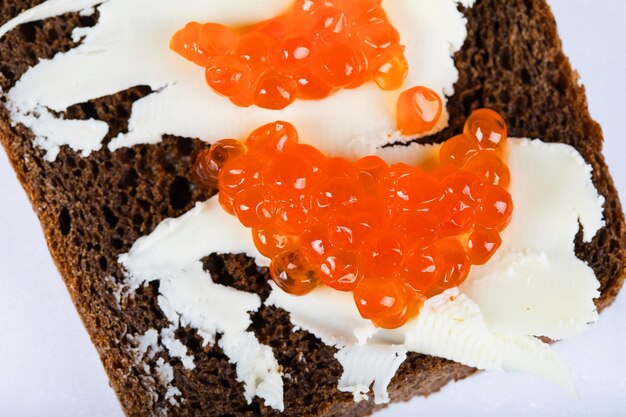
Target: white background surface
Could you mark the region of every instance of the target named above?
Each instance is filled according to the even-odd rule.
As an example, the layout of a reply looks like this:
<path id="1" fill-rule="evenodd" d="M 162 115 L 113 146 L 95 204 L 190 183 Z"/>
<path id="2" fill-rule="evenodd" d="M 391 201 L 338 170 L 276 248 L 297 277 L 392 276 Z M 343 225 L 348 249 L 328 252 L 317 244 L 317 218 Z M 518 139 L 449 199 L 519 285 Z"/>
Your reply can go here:
<path id="1" fill-rule="evenodd" d="M 49 255 L 39 224 L 4 154 L 0 150 L 0 416 L 5 417 L 119 417 L 123 415 L 101 365 Z M 380 413 L 376 417 L 407 416 L 620 416 L 626 415 L 626 327 L 623 320 L 626 316 L 626 294 L 622 294 L 613 306 L 602 314 L 600 322 L 578 338 L 560 343 L 555 347 L 571 368 L 580 396 L 575 398 L 537 377 L 513 374 L 483 373 L 451 385 L 427 399 L 418 398 L 406 404 L 395 405 Z M 626 123 L 623 103 L 626 94 L 626 0 L 551 0 L 566 52 L 581 75 L 587 90 L 592 116 L 602 124 L 605 134 L 605 154 L 621 195 L 626 197 L 626 143 L 623 139 Z"/>

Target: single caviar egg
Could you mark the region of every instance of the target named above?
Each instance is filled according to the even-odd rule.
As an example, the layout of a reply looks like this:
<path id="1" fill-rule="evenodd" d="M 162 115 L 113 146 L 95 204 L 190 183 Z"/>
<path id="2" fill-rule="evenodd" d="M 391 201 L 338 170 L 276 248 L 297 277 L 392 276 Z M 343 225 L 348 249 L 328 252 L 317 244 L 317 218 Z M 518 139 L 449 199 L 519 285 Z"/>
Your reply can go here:
<path id="1" fill-rule="evenodd" d="M 405 275 L 406 282 L 409 288 L 420 295 L 425 295 L 442 279 L 443 269 L 444 266 L 436 251 L 431 247 L 423 247 L 419 243 L 409 250 L 404 261 Z"/>
<path id="2" fill-rule="evenodd" d="M 455 239 L 445 239 L 434 243 L 435 256 L 441 258 L 442 276 L 439 282 L 441 288 L 446 289 L 455 287 L 463 283 L 469 274 L 471 266 L 467 253 L 461 243 Z"/>
<path id="3" fill-rule="evenodd" d="M 481 191 L 479 196 L 480 204 L 477 213 L 476 222 L 482 226 L 500 229 L 506 226 L 510 221 L 513 210 L 513 203 L 510 194 L 502 187 L 491 185 L 485 185 Z"/>
<path id="4" fill-rule="evenodd" d="M 297 96 L 302 99 L 309 100 L 320 100 L 330 95 L 333 89 L 330 85 L 326 84 L 323 80 L 308 69 L 302 69 L 299 73 L 294 76 L 297 86 Z"/>
<path id="5" fill-rule="evenodd" d="M 270 155 L 276 152 L 282 152 L 294 145 L 298 144 L 298 134 L 294 126 L 288 122 L 279 121 L 267 124 L 257 129 L 250 134 L 245 143 L 252 150 L 263 152 L 268 152 Z"/>
<path id="6" fill-rule="evenodd" d="M 441 99 L 437 93 L 425 87 L 418 86 L 405 91 L 400 96 L 397 103 L 397 125 L 400 131 L 406 135 L 414 135 L 427 133 L 435 127 L 440 118 L 443 111 L 443 104 Z"/>
<path id="7" fill-rule="evenodd" d="M 358 259 L 355 252 L 343 250 L 333 250 L 326 254 L 320 265 L 319 272 L 320 280 L 326 285 L 340 291 L 352 291 L 361 279 L 358 263 Z"/>
<path id="8" fill-rule="evenodd" d="M 395 314 L 386 315 L 372 319 L 373 323 L 377 326 L 384 329 L 395 329 L 402 326 L 408 322 L 408 320 L 416 316 L 419 311 L 419 304 L 421 300 L 409 298 L 407 298 L 407 303 L 402 310 Z"/>
<path id="9" fill-rule="evenodd" d="M 352 209 L 343 212 L 337 211 L 330 217 L 328 225 L 330 242 L 333 247 L 343 249 L 356 249 L 379 223 L 375 213 L 369 212 L 364 212 L 355 214 Z"/>
<path id="10" fill-rule="evenodd" d="M 231 53 L 237 47 L 237 36 L 233 30 L 220 24 L 210 23 L 202 25 L 199 31 L 198 48 L 210 56 L 215 55 L 222 55 Z"/>
<path id="11" fill-rule="evenodd" d="M 296 247 L 294 239 L 271 226 L 259 229 L 252 229 L 252 235 L 254 244 L 261 254 L 271 259 L 286 250 Z"/>
<path id="12" fill-rule="evenodd" d="M 365 276 L 356 287 L 353 292 L 355 301 L 358 309 L 362 317 L 376 321 L 381 321 L 385 319 L 396 319 L 401 322 L 405 321 L 403 315 L 407 306 L 408 298 L 407 292 L 404 285 L 400 280 L 391 278 L 383 280 L 370 276 Z"/>
<path id="13" fill-rule="evenodd" d="M 501 245 L 502 240 L 497 230 L 485 228 L 478 228 L 469 236 L 468 243 L 468 256 L 471 263 L 475 265 L 483 265 L 492 257 Z"/>
<path id="14" fill-rule="evenodd" d="M 450 164 L 459 167 L 463 167 L 470 158 L 478 153 L 479 149 L 479 145 L 477 141 L 465 134 L 461 134 L 454 137 L 442 144 L 440 152 L 440 162 L 443 164 Z"/>
<path id="15" fill-rule="evenodd" d="M 313 55 L 313 43 L 305 37 L 301 36 L 285 39 L 284 39 L 277 49 L 273 62 L 275 66 L 287 73 L 291 74 L 301 69 L 309 63 Z"/>
<path id="16" fill-rule="evenodd" d="M 433 243 L 436 237 L 439 227 L 436 216 L 432 213 L 426 212 L 396 212 L 394 215 L 393 226 L 397 228 L 406 238 L 407 242 L 414 247 L 425 247 Z"/>
<path id="17" fill-rule="evenodd" d="M 290 77 L 282 75 L 270 73 L 265 73 L 259 77 L 254 88 L 254 104 L 260 107 L 273 110 L 280 110 L 286 107 L 296 99 L 297 87 L 296 81 Z"/>
<path id="18" fill-rule="evenodd" d="M 210 156 L 210 149 L 203 149 L 196 157 L 191 173 L 191 178 L 194 183 L 200 187 L 206 189 L 213 189 L 217 187 L 218 183 L 218 175 L 220 168 Z"/>
<path id="19" fill-rule="evenodd" d="M 252 74 L 250 69 L 246 62 L 239 58 L 226 56 L 221 56 L 212 58 L 207 61 L 205 76 L 207 82 L 211 88 L 218 93 L 227 97 L 236 97 L 244 93 Z"/>
<path id="20" fill-rule="evenodd" d="M 389 168 L 388 164 L 381 158 L 377 156 L 367 156 L 358 160 L 355 164 L 361 183 L 370 194 L 375 194 L 379 182 L 387 172 Z"/>
<path id="21" fill-rule="evenodd" d="M 218 183 L 218 176 L 219 172 L 226 162 L 228 160 L 245 152 L 247 149 L 243 143 L 233 139 L 225 139 L 215 143 L 210 149 L 203 150 L 196 158 L 192 172 L 192 180 L 198 185 L 205 188 L 214 188 Z"/>
<path id="22" fill-rule="evenodd" d="M 485 184 L 496 185 L 502 187 L 507 187 L 510 183 L 510 175 L 509 170 L 505 163 L 499 157 L 496 152 L 480 152 L 480 153 L 470 158 L 464 167 L 466 171 L 476 174 Z"/>
<path id="23" fill-rule="evenodd" d="M 337 45 L 319 54 L 318 59 L 320 68 L 318 74 L 323 81 L 334 88 L 344 88 L 355 84 L 361 74 L 363 65 L 363 58 L 358 51 L 347 45 Z"/>
<path id="24" fill-rule="evenodd" d="M 349 18 L 345 12 L 336 7 L 326 7 L 326 10 L 319 10 L 318 13 L 313 13 L 312 16 L 318 23 L 314 27 L 312 31 L 313 37 L 315 40 L 326 45 L 335 45 L 344 43 L 348 41 L 350 34 L 349 30 L 350 24 Z"/>
<path id="25" fill-rule="evenodd" d="M 486 149 L 499 149 L 506 140 L 508 134 L 506 124 L 503 118 L 496 112 L 487 108 L 474 111 L 465 124 L 464 133 L 469 136 L 476 139 L 480 144 L 481 148 Z"/>
<path id="26" fill-rule="evenodd" d="M 404 256 L 405 244 L 400 234 L 390 229 L 383 229 L 381 230 L 373 231 L 361 248 L 360 255 L 360 264 L 365 274 L 383 278 L 395 276 L 400 270 Z"/>
<path id="27" fill-rule="evenodd" d="M 374 76 L 374 80 L 381 89 L 389 91 L 401 88 L 407 77 L 409 69 L 409 66 L 402 49 L 389 51 L 385 60 L 377 69 Z"/>
<path id="28" fill-rule="evenodd" d="M 263 168 L 260 161 L 249 158 L 244 155 L 240 155 L 229 160 L 227 164 L 221 168 L 218 175 L 218 179 L 220 188 L 220 193 L 233 197 L 246 187 L 260 185 L 261 171 Z"/>
<path id="29" fill-rule="evenodd" d="M 328 231 L 326 227 L 318 223 L 305 230 L 300 239 L 301 246 L 306 249 L 313 258 L 320 260 L 328 253 L 331 247 L 330 241 L 328 235 Z"/>
<path id="30" fill-rule="evenodd" d="M 291 294 L 298 295 L 304 295 L 310 292 L 317 287 L 319 281 L 315 270 L 308 256 L 305 251 L 298 249 L 287 250 L 280 253 L 273 258 L 270 267 L 271 277 L 278 287 Z"/>
<path id="31" fill-rule="evenodd" d="M 310 215 L 309 210 L 303 203 L 296 201 L 284 201 L 277 204 L 275 219 L 277 219 L 275 223 L 278 228 L 288 234 L 293 235 L 300 235 L 308 228 Z"/>
<path id="32" fill-rule="evenodd" d="M 236 194 L 233 199 L 234 212 L 242 224 L 247 227 L 261 227 L 271 221 L 274 217 L 274 213 L 272 208 L 268 202 L 267 195 L 263 187 L 258 186 L 246 187 Z"/>

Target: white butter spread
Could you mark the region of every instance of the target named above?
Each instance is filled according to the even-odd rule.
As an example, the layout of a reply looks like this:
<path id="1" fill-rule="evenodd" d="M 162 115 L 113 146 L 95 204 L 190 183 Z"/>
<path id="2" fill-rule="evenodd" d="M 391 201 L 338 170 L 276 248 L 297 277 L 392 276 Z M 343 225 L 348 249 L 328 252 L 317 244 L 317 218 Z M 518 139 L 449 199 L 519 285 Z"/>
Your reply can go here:
<path id="1" fill-rule="evenodd" d="M 407 356 L 407 347 L 400 345 L 370 344 L 363 345 L 350 345 L 339 350 L 335 356 L 344 369 L 338 384 L 338 390 L 345 392 L 353 392 L 355 402 L 368 399 L 368 393 L 371 386 L 374 393 L 376 404 L 382 404 L 390 401 L 387 388 L 396 372 Z"/>
<path id="2" fill-rule="evenodd" d="M 87 10 L 98 4 L 99 20 L 93 28 L 77 28 L 72 37 L 83 42 L 75 48 L 39 63 L 27 71 L 7 95 L 13 122 L 22 124 L 31 129 L 36 137 L 36 144 L 46 150 L 48 160 L 55 160 L 61 146 L 66 145 L 86 156 L 99 148 L 108 131 L 107 123 L 97 120 L 67 120 L 54 116 L 52 112 L 62 112 L 72 105 L 109 95 L 140 85 L 150 86 L 153 93 L 135 102 L 129 122 L 129 131 L 118 136 L 109 144 L 112 150 L 141 143 L 158 143 L 164 134 L 203 139 L 209 141 L 229 137 L 242 138 L 261 125 L 279 119 L 288 120 L 295 125 L 304 139 L 316 138 L 314 145 L 329 155 L 351 157 L 373 153 L 376 147 L 404 139 L 396 130 L 395 104 L 400 91 L 383 92 L 372 81 L 355 90 L 343 90 L 322 101 L 298 101 L 280 112 L 251 107 L 242 109 L 207 88 L 202 69 L 178 56 L 168 48 L 172 35 L 190 21 L 217 22 L 229 25 L 242 25 L 276 16 L 292 5 L 292 0 L 49 0 L 23 13 L 0 28 L 0 37 L 20 24 L 61 14 L 70 11 Z M 383 5 L 391 21 L 399 31 L 410 67 L 406 87 L 424 85 L 437 92 L 444 98 L 453 94 L 453 86 L 459 76 L 451 56 L 461 48 L 466 36 L 466 20 L 457 9 L 457 0 L 384 0 Z M 449 115 L 445 111 L 434 131 L 444 129 Z M 461 3 L 467 6 L 472 3 L 466 0 Z"/>
<path id="3" fill-rule="evenodd" d="M 417 317 L 395 331 L 378 329 L 359 315 L 351 295 L 322 287 L 303 297 L 294 297 L 274 287 L 266 303 L 288 310 L 294 328 L 311 332 L 323 342 L 338 349 L 336 356 L 344 370 L 337 389 L 353 393 L 356 400 L 364 399 L 372 388 L 376 403 L 388 402 L 387 386 L 409 351 L 442 357 L 482 369 L 530 372 L 550 379 L 569 389 L 573 389 L 569 373 L 552 348 L 533 336 L 572 337 L 598 318 L 593 302 L 599 285 L 591 268 L 575 256 L 573 242 L 581 224 L 587 241 L 602 227 L 602 199 L 592 185 L 590 168 L 576 151 L 569 146 L 522 139 L 511 139 L 508 156 L 512 180 L 510 191 L 516 206 L 512 222 L 503 234 L 503 244 L 493 261 L 483 267 L 475 267 L 464 284 L 427 301 Z M 220 344 L 237 366 L 237 373 L 246 386 L 246 397 L 255 392 L 270 404 L 282 400 L 280 377 L 272 351 L 259 343 L 247 329 L 251 322 L 249 314 L 260 307 L 259 296 L 214 284 L 208 273 L 202 270 L 200 259 L 212 253 L 245 253 L 267 266 L 267 260 L 256 251 L 249 230 L 221 209 L 216 198 L 211 198 L 177 219 L 166 220 L 150 235 L 137 241 L 129 253 L 119 259 L 128 271 L 131 289 L 146 281 L 160 280 L 159 303 L 170 320 L 195 327 L 210 343 L 215 333 L 223 333 Z M 438 152 L 438 145 L 383 148 L 377 153 L 389 162 L 420 163 Z M 237 349 L 227 349 L 222 340 L 239 340 Z M 256 386 L 249 375 L 256 375 Z"/>

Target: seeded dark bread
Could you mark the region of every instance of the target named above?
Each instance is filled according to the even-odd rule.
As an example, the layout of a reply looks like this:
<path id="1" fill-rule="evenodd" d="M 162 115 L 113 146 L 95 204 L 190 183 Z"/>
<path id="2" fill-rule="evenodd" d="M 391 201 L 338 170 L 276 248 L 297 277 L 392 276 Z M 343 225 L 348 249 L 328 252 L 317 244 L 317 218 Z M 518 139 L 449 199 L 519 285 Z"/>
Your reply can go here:
<path id="1" fill-rule="evenodd" d="M 116 260 L 140 237 L 150 233 L 163 219 L 180 215 L 210 195 L 192 186 L 187 178 L 194 156 L 204 145 L 197 139 L 168 137 L 158 145 L 137 146 L 112 153 L 104 148 L 85 159 L 65 147 L 53 164 L 45 161 L 41 150 L 33 147 L 32 133 L 21 125 L 12 127 L 5 106 L 0 106 L 0 138 L 41 222 L 51 251 L 124 409 L 128 416 L 147 416 L 168 411 L 171 416 L 234 416 L 279 415 L 256 398 L 250 406 L 244 401 L 242 385 L 236 381 L 235 369 L 218 346 L 202 347 L 201 340 L 193 329 L 179 330 L 177 334 L 195 357 L 196 370 L 189 371 L 174 359 L 174 385 L 182 392 L 183 404 L 172 407 L 165 398 L 165 388 L 143 370 L 145 364 L 136 362 L 130 335 L 169 326 L 157 303 L 158 284 L 149 285 L 119 305 L 114 294 L 124 275 Z M 469 21 L 469 34 L 464 48 L 454 57 L 460 73 L 455 95 L 448 103 L 452 126 L 427 141 L 441 141 L 461 130 L 464 119 L 472 109 L 485 106 L 499 110 L 507 119 L 512 136 L 539 137 L 551 142 L 565 142 L 577 148 L 594 169 L 594 184 L 606 199 L 605 216 L 607 224 L 590 244 L 583 244 L 579 236 L 576 246 L 578 256 L 590 264 L 601 283 L 601 296 L 596 302 L 600 310 L 611 304 L 623 284 L 626 263 L 624 218 L 620 202 L 601 153 L 603 132 L 588 114 L 585 93 L 563 52 L 551 12 L 544 0 L 479 0 L 473 8 L 465 11 Z M 293 332 L 286 311 L 265 307 L 253 316 L 252 328 L 261 342 L 270 345 L 285 373 L 285 416 L 363 416 L 375 409 L 373 402 L 354 403 L 351 395 L 337 392 L 336 385 L 342 369 L 333 356 L 335 351 L 304 331 Z M 99 16 L 80 16 L 76 13 L 20 26 L 0 41 L 0 85 L 5 92 L 40 58 L 49 58 L 74 46 L 69 35 L 73 27 L 95 25 Z M 388 388 L 394 401 L 406 400 L 415 395 L 430 395 L 452 380 L 464 378 L 476 370 L 438 358 L 411 353 Z M 68 118 L 97 118 L 110 123 L 109 139 L 126 129 L 132 103 L 150 92 L 150 88 L 139 86 L 121 93 L 74 106 L 67 111 Z M 242 255 L 209 256 L 204 263 L 218 282 L 267 296 L 267 272 Z M 0 19 L 2 23 L 42 0 L 5 0 L 0 3 Z M 165 351 L 145 363 L 152 368 L 159 357 L 171 360 Z"/>

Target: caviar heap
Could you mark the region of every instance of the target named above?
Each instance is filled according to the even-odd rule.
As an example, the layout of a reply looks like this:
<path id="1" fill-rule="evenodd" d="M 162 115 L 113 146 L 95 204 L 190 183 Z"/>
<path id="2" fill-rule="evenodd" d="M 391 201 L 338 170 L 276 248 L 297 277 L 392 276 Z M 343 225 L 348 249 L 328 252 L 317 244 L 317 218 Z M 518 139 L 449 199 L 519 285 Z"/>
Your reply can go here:
<path id="1" fill-rule="evenodd" d="M 510 221 L 513 209 L 511 197 L 506 189 L 510 180 L 509 170 L 503 160 L 507 135 L 506 125 L 498 113 L 483 108 L 473 113 L 468 120 L 463 133 L 445 142 L 440 148 L 438 165 L 430 171 L 400 163 L 390 166 L 377 156 L 368 156 L 353 162 L 340 158 L 327 157 L 311 146 L 299 143 L 297 131 L 289 123 L 277 122 L 262 127 L 251 134 L 245 143 L 230 139 L 220 141 L 198 155 L 192 177 L 198 185 L 211 189 L 219 187 L 219 200 L 223 208 L 236 216 L 243 225 L 250 228 L 256 246 L 260 253 L 271 259 L 270 275 L 278 287 L 292 294 L 304 295 L 322 284 L 340 291 L 352 292 L 360 314 L 382 328 L 397 328 L 417 314 L 423 300 L 462 283 L 469 274 L 471 266 L 485 264 L 501 245 L 500 233 Z"/>
<path id="2" fill-rule="evenodd" d="M 284 14 L 248 27 L 230 28 L 220 24 L 191 22 L 173 36 L 170 46 L 175 52 L 206 69 L 206 79 L 209 86 L 218 93 L 229 98 L 236 105 L 247 107 L 253 105 L 269 109 L 283 109 L 297 99 L 322 99 L 341 88 L 355 88 L 372 79 L 384 90 L 395 90 L 401 87 L 408 73 L 408 66 L 398 32 L 389 21 L 381 5 L 382 0 L 297 0 L 294 6 Z"/>

